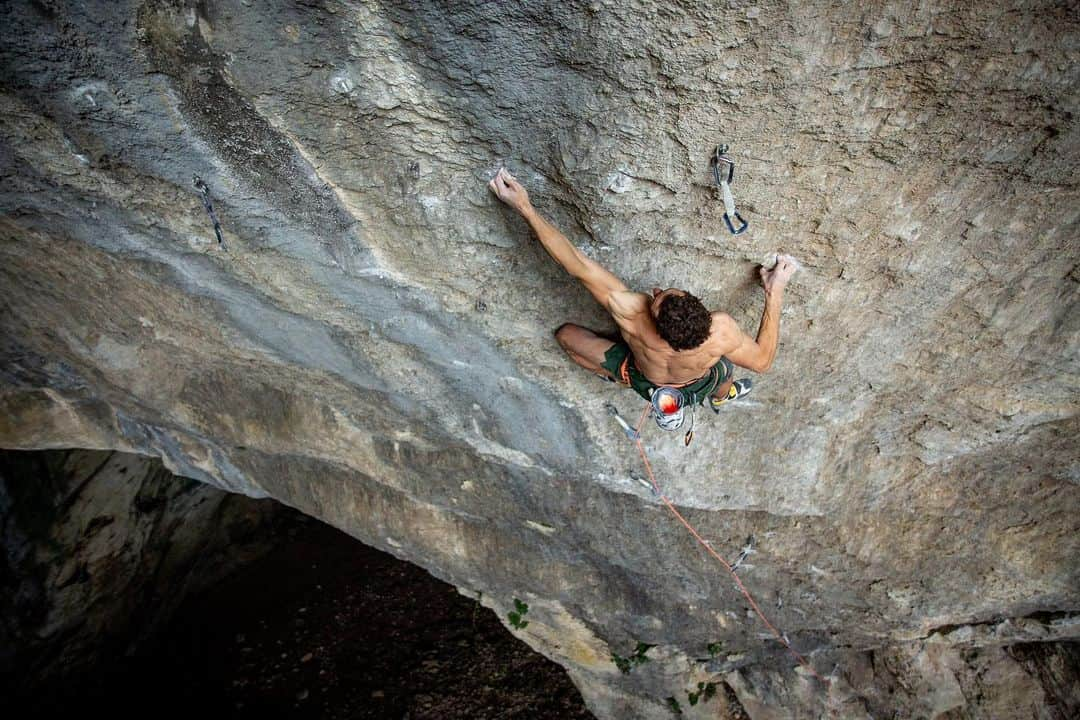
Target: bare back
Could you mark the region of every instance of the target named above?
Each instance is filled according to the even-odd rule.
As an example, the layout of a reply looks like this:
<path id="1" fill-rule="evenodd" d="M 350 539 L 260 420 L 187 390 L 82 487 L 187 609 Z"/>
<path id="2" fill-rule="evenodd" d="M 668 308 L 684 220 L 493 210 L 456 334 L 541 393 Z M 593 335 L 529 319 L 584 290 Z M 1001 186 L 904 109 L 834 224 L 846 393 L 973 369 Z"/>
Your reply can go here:
<path id="1" fill-rule="evenodd" d="M 793 257 L 777 253 L 774 267 L 758 269 L 765 294 L 765 306 L 756 339 L 745 334 L 728 314 L 713 312 L 709 337 L 701 346 L 688 350 L 676 351 L 659 336 L 648 295 L 631 291 L 618 277 L 582 252 L 532 207 L 525 189 L 504 167 L 489 182 L 490 189 L 504 202 L 513 208 L 526 220 L 549 255 L 571 275 L 579 280 L 596 300 L 612 314 L 632 351 L 638 367 L 646 377 L 658 384 L 683 384 L 700 378 L 723 356 L 736 365 L 762 374 L 771 367 L 779 343 L 779 323 L 783 290 L 798 265 Z M 587 329 L 577 328 L 585 334 L 572 341 L 566 323 L 556 333 L 559 343 L 579 365 L 594 372 L 609 372 L 602 368 L 603 358 L 611 344 Z M 663 293 L 656 289 L 658 302 Z"/>
<path id="2" fill-rule="evenodd" d="M 713 321 L 709 336 L 703 344 L 693 349 L 675 350 L 659 335 L 650 308 L 652 299 L 644 293 L 628 292 L 612 293 L 608 308 L 619 327 L 623 337 L 631 349 L 638 369 L 650 380 L 658 384 L 682 384 L 692 382 L 703 376 L 723 357 L 739 346 L 739 337 L 733 336 L 731 329 L 734 325 L 729 316 L 719 312 L 712 313 Z"/>

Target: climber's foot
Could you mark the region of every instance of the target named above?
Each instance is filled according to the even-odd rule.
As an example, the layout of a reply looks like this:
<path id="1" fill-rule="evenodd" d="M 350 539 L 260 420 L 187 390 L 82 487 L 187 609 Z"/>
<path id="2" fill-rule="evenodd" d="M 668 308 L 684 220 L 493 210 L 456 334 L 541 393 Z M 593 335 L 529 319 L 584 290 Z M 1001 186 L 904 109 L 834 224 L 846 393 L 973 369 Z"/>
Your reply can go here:
<path id="1" fill-rule="evenodd" d="M 729 401 L 741 398 L 748 394 L 752 388 L 752 381 L 748 378 L 743 378 L 733 382 L 730 387 L 726 396 L 722 398 L 712 397 L 710 400 L 710 405 L 714 412 L 719 413 L 720 406 Z"/>

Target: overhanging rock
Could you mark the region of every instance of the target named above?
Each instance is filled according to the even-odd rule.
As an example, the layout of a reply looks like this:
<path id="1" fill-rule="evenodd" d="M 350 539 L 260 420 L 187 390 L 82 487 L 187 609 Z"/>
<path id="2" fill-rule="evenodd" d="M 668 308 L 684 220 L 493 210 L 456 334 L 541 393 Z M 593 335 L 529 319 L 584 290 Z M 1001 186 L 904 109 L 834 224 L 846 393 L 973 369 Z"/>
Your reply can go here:
<path id="1" fill-rule="evenodd" d="M 917 669 L 945 661 L 902 649 L 956 640 L 953 630 L 1014 620 L 1034 636 L 971 634 L 975 647 L 1077 637 L 1078 399 L 1078 20 L 1069 6 L 932 2 L 913 9 L 820 2 L 762 6 L 637 3 L 336 2 L 274 5 L 238 2 L 5 2 L 0 156 L 1 444 L 8 447 L 94 447 L 161 456 L 175 472 L 251 496 L 271 495 L 425 567 L 507 614 L 515 597 L 531 604 L 524 639 L 569 668 L 598 716 L 668 717 L 665 701 L 711 679 L 728 682 L 749 708 L 776 701 L 851 715 L 910 710 L 915 696 L 873 694 L 865 654 L 889 647 Z M 636 413 L 637 399 L 578 370 L 558 351 L 550 332 L 565 320 L 604 328 L 606 317 L 487 192 L 486 180 L 505 163 L 572 240 L 635 287 L 685 286 L 753 331 L 762 302 L 752 267 L 779 247 L 805 262 L 787 294 L 779 359 L 748 402 L 701 423 L 691 449 L 656 431 L 647 441 L 667 492 L 715 546 L 734 556 L 750 534 L 758 543 L 742 577 L 795 646 L 838 682 L 826 693 L 762 633 L 732 585 L 634 479 L 638 460 L 603 404 Z M 739 165 L 734 188 L 751 231 L 730 236 L 707 162 L 716 143 L 729 142 Z M 641 643 L 655 644 L 650 661 L 623 676 L 609 658 Z M 225 239 L 220 245 L 193 177 L 204 182 Z"/>

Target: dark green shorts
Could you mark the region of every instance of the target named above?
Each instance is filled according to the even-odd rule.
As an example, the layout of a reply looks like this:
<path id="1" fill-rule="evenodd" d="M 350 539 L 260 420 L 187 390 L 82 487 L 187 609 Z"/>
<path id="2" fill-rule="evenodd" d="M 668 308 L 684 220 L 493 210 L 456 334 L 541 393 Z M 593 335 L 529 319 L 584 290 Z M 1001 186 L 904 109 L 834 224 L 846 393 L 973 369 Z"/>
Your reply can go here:
<path id="1" fill-rule="evenodd" d="M 606 352 L 601 366 L 610 373 L 619 383 L 629 386 L 644 399 L 651 400 L 652 392 L 659 386 L 644 376 L 636 366 L 629 346 L 623 341 L 617 341 Z M 704 403 L 715 390 L 733 375 L 733 364 L 726 358 L 722 357 L 704 377 L 678 389 L 683 392 L 691 403 Z"/>

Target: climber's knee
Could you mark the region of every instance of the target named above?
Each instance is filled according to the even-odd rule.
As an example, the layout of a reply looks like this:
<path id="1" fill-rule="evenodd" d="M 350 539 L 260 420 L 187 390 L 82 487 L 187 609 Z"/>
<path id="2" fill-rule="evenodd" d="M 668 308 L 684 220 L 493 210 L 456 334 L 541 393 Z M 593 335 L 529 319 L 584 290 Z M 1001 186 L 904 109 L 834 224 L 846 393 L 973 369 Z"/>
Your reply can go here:
<path id="1" fill-rule="evenodd" d="M 734 381 L 734 377 L 729 377 L 726 381 L 719 385 L 713 393 L 712 397 L 718 400 L 722 400 L 727 399 L 729 393 Z"/>
<path id="2" fill-rule="evenodd" d="M 555 331 L 555 337 L 561 348 L 578 364 L 593 371 L 601 371 L 606 352 L 615 344 L 610 340 L 601 336 L 586 328 L 570 323 L 565 323 Z"/>
<path id="3" fill-rule="evenodd" d="M 581 331 L 585 329 L 580 326 L 567 322 L 559 326 L 554 332 L 554 336 L 557 342 L 562 346 L 566 348 L 573 343 L 573 338 Z"/>

